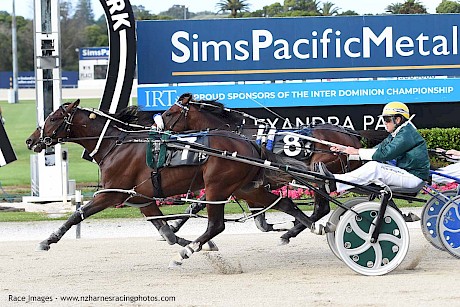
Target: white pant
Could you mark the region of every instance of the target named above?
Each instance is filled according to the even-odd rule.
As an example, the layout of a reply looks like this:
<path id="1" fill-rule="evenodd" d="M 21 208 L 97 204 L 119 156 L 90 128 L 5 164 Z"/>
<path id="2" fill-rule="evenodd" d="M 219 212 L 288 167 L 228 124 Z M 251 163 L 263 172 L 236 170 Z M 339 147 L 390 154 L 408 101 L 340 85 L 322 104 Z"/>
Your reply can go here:
<path id="1" fill-rule="evenodd" d="M 378 183 L 379 181 L 389 186 L 394 186 L 404 188 L 413 188 L 419 185 L 423 181 L 416 176 L 411 174 L 403 169 L 387 164 L 382 163 L 375 161 L 370 161 L 353 171 L 343 174 L 334 174 L 334 177 L 341 180 L 347 181 L 361 185 L 368 185 L 372 183 Z M 353 188 L 353 186 L 337 182 L 336 181 L 337 191 L 339 192 Z"/>

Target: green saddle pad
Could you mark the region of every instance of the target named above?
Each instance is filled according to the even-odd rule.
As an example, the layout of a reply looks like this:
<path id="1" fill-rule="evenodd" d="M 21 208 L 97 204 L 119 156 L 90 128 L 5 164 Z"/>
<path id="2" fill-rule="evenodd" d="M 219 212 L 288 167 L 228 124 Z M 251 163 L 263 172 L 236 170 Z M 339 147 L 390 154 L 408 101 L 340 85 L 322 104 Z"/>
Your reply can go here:
<path id="1" fill-rule="evenodd" d="M 165 163 L 167 150 L 166 144 L 162 142 L 160 145 L 160 149 L 157 161 L 155 161 L 154 156 L 154 145 L 156 141 L 162 140 L 166 140 L 170 138 L 170 134 L 160 133 L 152 129 L 149 133 L 149 140 L 147 144 L 146 151 L 146 163 L 149 167 L 154 169 L 163 167 Z"/>

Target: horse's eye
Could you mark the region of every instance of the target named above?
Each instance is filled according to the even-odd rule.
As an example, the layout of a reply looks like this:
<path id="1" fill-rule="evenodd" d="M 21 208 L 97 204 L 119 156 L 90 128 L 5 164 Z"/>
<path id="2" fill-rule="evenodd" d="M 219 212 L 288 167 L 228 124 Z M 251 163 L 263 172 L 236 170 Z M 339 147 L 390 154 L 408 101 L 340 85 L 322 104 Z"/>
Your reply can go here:
<path id="1" fill-rule="evenodd" d="M 50 118 L 50 121 L 53 122 L 56 120 L 54 118 Z"/>
<path id="2" fill-rule="evenodd" d="M 167 117 L 171 116 L 171 113 L 168 112 L 164 115 Z"/>

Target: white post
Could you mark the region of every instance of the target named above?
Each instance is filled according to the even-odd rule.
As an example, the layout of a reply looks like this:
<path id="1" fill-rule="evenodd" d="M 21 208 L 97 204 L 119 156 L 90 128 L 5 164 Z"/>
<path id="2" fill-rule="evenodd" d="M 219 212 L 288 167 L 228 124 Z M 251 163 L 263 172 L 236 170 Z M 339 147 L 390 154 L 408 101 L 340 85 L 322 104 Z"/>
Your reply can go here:
<path id="1" fill-rule="evenodd" d="M 68 179 L 67 181 L 68 176 L 67 157 L 67 150 L 63 149 L 61 153 L 57 153 L 61 155 L 61 160 L 62 158 L 61 167 L 62 178 L 65 179 L 61 181 L 62 183 L 62 188 L 63 204 L 67 206 L 68 200 Z"/>
<path id="2" fill-rule="evenodd" d="M 79 210 L 82 204 L 82 195 L 80 190 L 75 190 L 75 196 L 76 210 Z M 80 239 L 81 235 L 81 223 L 80 223 L 76 225 L 76 239 Z"/>
<path id="3" fill-rule="evenodd" d="M 12 102 L 8 101 L 11 103 L 18 103 L 18 68 L 17 47 L 17 28 L 16 21 L 15 4 L 15 0 L 13 0 L 12 7 L 12 62 L 13 70 L 12 91 L 13 89 L 12 98 Z"/>
<path id="4" fill-rule="evenodd" d="M 60 33 L 60 0 L 34 0 L 34 39 L 36 91 L 37 126 L 43 127 L 46 117 L 60 107 L 62 100 L 62 91 Z M 30 174 L 35 174 L 36 178 L 31 178 L 31 182 L 35 182 L 38 194 L 31 197 L 23 197 L 24 202 L 33 202 L 37 201 L 49 202 L 60 201 L 65 194 L 65 202 L 67 202 L 68 187 L 67 169 L 62 169 L 67 166 L 67 162 L 63 158 L 63 152 L 59 143 L 53 147 L 49 147 L 37 155 L 36 170 Z"/>

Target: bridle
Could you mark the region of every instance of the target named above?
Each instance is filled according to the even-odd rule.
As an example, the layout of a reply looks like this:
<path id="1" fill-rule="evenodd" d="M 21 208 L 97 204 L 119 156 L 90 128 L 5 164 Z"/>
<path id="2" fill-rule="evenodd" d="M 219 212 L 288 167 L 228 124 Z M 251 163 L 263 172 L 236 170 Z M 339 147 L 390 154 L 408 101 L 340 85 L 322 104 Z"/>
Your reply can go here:
<path id="1" fill-rule="evenodd" d="M 63 116 L 63 120 L 59 126 L 52 132 L 51 136 L 44 136 L 44 128 L 38 127 L 40 130 L 40 138 L 41 142 L 47 146 L 53 145 L 52 144 L 55 139 L 59 143 L 66 139 L 70 137 L 72 122 L 77 109 L 77 107 L 73 107 L 68 113 L 63 105 L 60 105 L 58 110 L 60 111 Z M 56 138 L 57 134 L 63 130 L 67 132 L 65 138 Z M 49 117 L 56 112 L 50 114 L 46 120 L 45 119 L 45 124 Z"/>
<path id="2" fill-rule="evenodd" d="M 174 105 L 178 106 L 181 110 L 178 116 L 177 117 L 169 127 L 169 130 L 173 130 L 174 126 L 180 121 L 183 116 L 185 120 L 186 119 L 190 110 L 190 108 L 186 105 L 184 105 L 178 102 L 175 102 Z"/>

